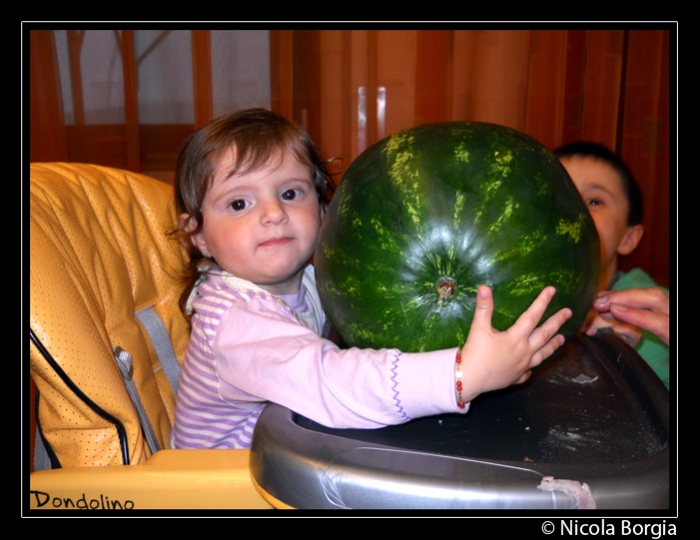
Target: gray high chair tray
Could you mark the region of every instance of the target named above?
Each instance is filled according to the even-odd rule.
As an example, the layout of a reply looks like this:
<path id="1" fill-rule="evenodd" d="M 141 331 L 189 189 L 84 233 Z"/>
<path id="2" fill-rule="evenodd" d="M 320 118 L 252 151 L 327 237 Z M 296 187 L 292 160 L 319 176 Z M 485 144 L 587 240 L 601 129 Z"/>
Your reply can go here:
<path id="1" fill-rule="evenodd" d="M 594 338 L 576 336 L 553 358 L 537 370 L 526 384 L 478 396 L 467 415 L 444 415 L 418 419 L 402 425 L 373 430 L 339 430 L 327 428 L 276 404 L 266 407 L 256 426 L 251 455 L 251 474 L 262 490 L 284 504 L 298 509 L 572 509 L 592 504 L 599 509 L 669 508 L 669 392 L 639 355 L 609 331 L 600 331 Z"/>

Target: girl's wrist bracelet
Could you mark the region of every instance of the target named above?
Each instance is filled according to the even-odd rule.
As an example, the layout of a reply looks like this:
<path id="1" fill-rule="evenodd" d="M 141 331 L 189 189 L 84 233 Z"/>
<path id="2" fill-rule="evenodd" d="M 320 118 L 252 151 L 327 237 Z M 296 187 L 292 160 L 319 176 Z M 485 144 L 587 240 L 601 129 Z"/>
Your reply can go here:
<path id="1" fill-rule="evenodd" d="M 465 405 L 464 401 L 462 397 L 462 375 L 461 364 L 462 360 L 461 355 L 461 351 L 459 348 L 456 354 L 455 370 L 456 392 L 456 398 L 459 408 L 464 409 Z"/>

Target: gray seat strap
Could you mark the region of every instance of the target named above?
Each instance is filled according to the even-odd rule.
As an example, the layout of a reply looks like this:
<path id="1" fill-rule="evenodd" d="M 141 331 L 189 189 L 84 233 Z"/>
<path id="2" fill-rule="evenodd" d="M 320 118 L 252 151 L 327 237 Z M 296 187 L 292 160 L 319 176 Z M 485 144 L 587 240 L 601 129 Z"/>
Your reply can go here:
<path id="1" fill-rule="evenodd" d="M 39 392 L 37 388 L 36 411 L 36 423 L 35 444 L 33 460 L 34 468 L 35 471 L 48 470 L 52 468 L 51 461 L 47 450 L 44 444 L 44 440 L 40 429 L 39 414 L 39 405 L 40 407 Z"/>
<path id="2" fill-rule="evenodd" d="M 35 440 L 34 463 L 34 470 L 37 471 L 51 469 L 51 462 L 44 444 L 38 424 L 37 424 Z"/>
<path id="3" fill-rule="evenodd" d="M 160 448 L 154 431 L 139 396 L 133 376 L 133 364 L 131 354 L 119 347 L 114 348 L 114 355 L 123 378 L 128 393 L 136 409 L 145 436 L 152 454 L 157 452 Z"/>
<path id="4" fill-rule="evenodd" d="M 178 362 L 168 333 L 161 319 L 151 306 L 136 313 L 136 317 L 141 323 L 148 334 L 155 349 L 161 364 L 171 385 L 174 395 L 177 395 L 181 370 Z"/>

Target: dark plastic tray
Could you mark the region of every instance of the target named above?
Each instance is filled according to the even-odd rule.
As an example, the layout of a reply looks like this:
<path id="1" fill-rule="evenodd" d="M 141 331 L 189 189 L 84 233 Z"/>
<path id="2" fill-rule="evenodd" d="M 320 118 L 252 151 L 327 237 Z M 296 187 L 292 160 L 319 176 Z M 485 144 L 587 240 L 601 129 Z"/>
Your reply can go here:
<path id="1" fill-rule="evenodd" d="M 268 406 L 257 423 L 251 460 L 251 472 L 263 490 L 291 507 L 303 508 L 577 508 L 579 498 L 561 489 L 550 491 L 537 489 L 544 476 L 587 484 L 597 508 L 669 508 L 669 395 L 665 386 L 637 354 L 608 330 L 594 337 L 576 336 L 552 359 L 535 372 L 526 384 L 482 395 L 473 402 L 468 415 L 445 415 L 420 419 L 402 425 L 373 430 L 338 430 L 327 428 L 279 406 Z"/>

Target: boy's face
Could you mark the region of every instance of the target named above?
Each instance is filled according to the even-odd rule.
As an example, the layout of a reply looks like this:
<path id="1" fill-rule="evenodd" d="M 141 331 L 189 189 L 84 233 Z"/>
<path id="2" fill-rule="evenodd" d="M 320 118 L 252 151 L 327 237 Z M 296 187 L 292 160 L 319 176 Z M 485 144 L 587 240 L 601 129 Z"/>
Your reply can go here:
<path id="1" fill-rule="evenodd" d="M 642 225 L 628 226 L 629 204 L 620 179 L 617 172 L 605 162 L 596 158 L 574 156 L 561 159 L 562 164 L 569 174 L 586 204 L 593 219 L 601 242 L 601 263 L 602 271 L 600 289 L 608 288 L 617 270 L 618 262 L 618 255 L 626 255 L 633 251 L 641 238 L 643 230 Z"/>
<path id="2" fill-rule="evenodd" d="M 292 294 L 299 290 L 304 269 L 313 254 L 321 223 L 322 211 L 310 168 L 302 163 L 289 151 L 273 157 L 269 165 L 261 169 L 242 174 L 229 175 L 235 162 L 233 149 L 222 155 L 215 169 L 213 178 L 202 204 L 203 228 L 191 239 L 204 256 L 213 257 L 220 266 L 238 277 L 250 281 L 275 294 Z"/>

